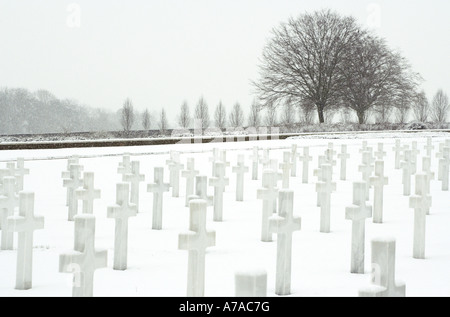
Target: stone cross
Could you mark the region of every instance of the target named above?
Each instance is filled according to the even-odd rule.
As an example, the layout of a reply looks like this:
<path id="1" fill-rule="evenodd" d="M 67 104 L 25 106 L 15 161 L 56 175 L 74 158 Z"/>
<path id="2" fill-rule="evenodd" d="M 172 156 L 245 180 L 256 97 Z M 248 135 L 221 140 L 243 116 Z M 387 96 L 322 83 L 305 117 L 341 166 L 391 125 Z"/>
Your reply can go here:
<path id="1" fill-rule="evenodd" d="M 208 196 L 207 193 L 207 176 L 201 175 L 195 177 L 195 194 L 189 196 L 189 201 L 195 199 L 201 199 L 206 201 L 207 202 L 207 206 L 213 206 L 214 202 L 214 197 L 212 196 Z"/>
<path id="2" fill-rule="evenodd" d="M 263 165 L 263 170 L 268 169 L 270 169 L 270 158 L 269 149 L 265 148 L 267 149 L 263 149 L 262 155 L 259 158 L 260 163 L 264 164 Z"/>
<path id="3" fill-rule="evenodd" d="M 195 177 L 199 174 L 199 170 L 195 170 L 195 159 L 193 158 L 187 158 L 186 169 L 186 170 L 181 171 L 181 176 L 185 178 L 186 178 L 186 187 L 185 202 L 185 206 L 188 207 L 189 201 L 189 196 L 194 194 L 194 183 Z"/>
<path id="4" fill-rule="evenodd" d="M 366 205 L 365 192 L 365 182 L 353 182 L 353 205 L 345 209 L 345 218 L 352 221 L 351 255 L 351 273 L 364 274 L 364 260 L 365 238 L 365 224 L 366 218 L 370 218 L 372 215 L 372 210 L 371 206 Z"/>
<path id="5" fill-rule="evenodd" d="M 301 218 L 293 216 L 293 205 L 294 191 L 290 190 L 280 190 L 279 195 L 279 213 L 269 218 L 269 226 L 270 232 L 277 234 L 277 251 L 276 274 L 276 280 L 275 293 L 278 295 L 289 295 L 291 291 L 291 278 L 292 236 L 293 232 L 301 229 Z"/>
<path id="6" fill-rule="evenodd" d="M 292 165 L 291 162 L 291 152 L 287 151 L 286 151 L 284 152 L 283 153 L 283 163 L 279 163 L 281 164 L 279 166 L 282 171 L 282 187 L 283 189 L 287 189 L 289 188 L 289 184 L 290 170 Z"/>
<path id="7" fill-rule="evenodd" d="M 132 161 L 131 164 L 131 173 L 129 174 L 124 174 L 123 177 L 123 181 L 128 182 L 131 184 L 131 191 L 130 189 L 131 197 L 130 202 L 136 205 L 138 213 L 139 211 L 139 192 L 140 182 L 146 181 L 145 180 L 145 176 L 144 174 L 140 174 L 140 162 L 138 161 Z"/>
<path id="8" fill-rule="evenodd" d="M 116 186 L 116 204 L 107 208 L 107 218 L 115 218 L 115 229 L 114 252 L 114 263 L 113 270 L 127 270 L 128 228 L 128 223 L 129 217 L 133 217 L 136 216 L 138 209 L 136 204 L 130 202 L 129 196 L 130 196 L 129 183 L 118 183 Z"/>
<path id="9" fill-rule="evenodd" d="M 431 196 L 426 193 L 426 180 L 427 176 L 424 174 L 416 174 L 415 177 L 416 182 L 415 191 L 415 195 L 411 196 L 409 199 L 410 208 L 414 208 L 414 231 L 413 256 L 414 258 L 423 259 L 425 258 L 425 238 L 426 216 L 427 210 L 429 210 L 431 206 Z"/>
<path id="10" fill-rule="evenodd" d="M 426 194 L 430 194 L 430 183 L 434 178 L 435 173 L 431 171 L 431 158 L 427 156 L 426 156 L 422 158 L 422 173 L 426 175 L 425 188 L 425 192 Z M 429 208 L 426 213 L 428 216 L 429 214 Z"/>
<path id="11" fill-rule="evenodd" d="M 336 156 L 336 151 L 334 149 L 334 144 L 332 142 L 328 142 L 327 149 L 331 151 L 331 160 L 334 156 L 335 154 Z"/>
<path id="12" fill-rule="evenodd" d="M 84 172 L 83 177 L 83 189 L 75 189 L 75 195 L 77 199 L 82 200 L 82 213 L 93 214 L 93 203 L 95 199 L 99 199 L 101 196 L 101 190 L 94 188 L 94 172 Z"/>
<path id="13" fill-rule="evenodd" d="M 411 154 L 410 150 L 405 150 L 403 159 L 405 159 L 400 164 L 403 171 L 402 175 L 403 191 L 403 195 L 408 196 L 410 195 L 411 185 L 411 178 L 413 170 L 413 164 L 411 161 Z"/>
<path id="14" fill-rule="evenodd" d="M 227 170 L 228 169 L 226 168 L 230 166 L 230 162 L 228 162 L 226 158 L 227 152 L 226 150 L 220 150 L 219 153 L 219 161 L 223 162 L 224 164 L 224 170 L 226 175 Z"/>
<path id="15" fill-rule="evenodd" d="M 212 157 L 209 158 L 209 162 L 213 163 L 212 164 L 212 173 L 211 175 L 215 176 L 215 170 L 214 163 L 220 159 L 220 155 L 219 150 L 218 148 L 213 148 L 212 153 Z"/>
<path id="16" fill-rule="evenodd" d="M 3 194 L 0 195 L 0 222 L 2 230 L 1 237 L 1 243 L 0 250 L 13 250 L 13 241 L 14 235 L 12 231 L 8 230 L 8 217 L 13 216 L 15 208 L 19 205 L 19 199 L 15 192 L 16 178 L 8 176 L 3 178 Z"/>
<path id="17" fill-rule="evenodd" d="M 436 153 L 436 157 L 438 160 L 438 170 L 437 179 L 440 181 L 442 181 L 442 165 L 444 161 L 442 161 L 439 159 L 445 158 L 446 153 L 444 153 L 444 143 L 440 143 L 439 146 L 439 152 Z"/>
<path id="18" fill-rule="evenodd" d="M 180 172 L 184 167 L 185 166 L 178 161 L 174 160 L 173 162 L 169 164 L 170 177 L 171 181 L 170 184 L 172 187 L 172 197 L 179 197 L 179 182 Z"/>
<path id="19" fill-rule="evenodd" d="M 70 168 L 70 178 L 66 179 L 63 179 L 63 186 L 69 189 L 68 193 L 69 195 L 67 200 L 69 204 L 68 207 L 68 220 L 73 222 L 73 217 L 77 214 L 78 210 L 78 200 L 75 195 L 75 191 L 80 187 L 83 186 L 83 181 L 81 177 L 82 166 L 77 164 L 71 164 L 69 170 Z"/>
<path id="20" fill-rule="evenodd" d="M 34 193 L 22 191 L 19 194 L 19 211 L 18 215 L 11 216 L 7 218 L 8 226 L 8 230 L 18 233 L 17 259 L 16 282 L 15 289 L 26 290 L 32 288 L 32 269 L 33 247 L 33 239 L 34 231 L 40 229 L 44 229 L 44 217 L 40 216 L 34 215 Z"/>
<path id="21" fill-rule="evenodd" d="M 398 139 L 395 140 L 395 145 L 392 149 L 394 152 L 395 150 L 395 169 L 400 169 L 400 161 L 402 146 L 401 148 L 400 140 Z"/>
<path id="22" fill-rule="evenodd" d="M 213 221 L 223 221 L 223 194 L 225 187 L 229 185 L 229 179 L 225 177 L 225 163 L 221 161 L 215 162 L 215 176 L 209 179 L 209 186 L 214 187 L 214 208 Z"/>
<path id="23" fill-rule="evenodd" d="M 370 185 L 374 187 L 374 194 L 373 217 L 373 223 L 382 223 L 383 215 L 383 187 L 388 184 L 388 177 L 384 177 L 384 161 L 378 160 L 375 163 L 375 176 L 370 176 Z"/>
<path id="24" fill-rule="evenodd" d="M 252 154 L 250 157 L 252 161 L 252 180 L 256 180 L 258 179 L 258 175 L 259 157 L 259 153 L 258 155 L 259 148 L 257 147 L 253 147 Z"/>
<path id="25" fill-rule="evenodd" d="M 290 170 L 291 174 L 290 176 L 295 177 L 297 176 L 297 160 L 300 155 L 299 154 L 297 151 L 297 144 L 292 144 L 291 147 L 291 172 Z"/>
<path id="26" fill-rule="evenodd" d="M 12 175 L 10 175 L 10 171 L 6 169 L 0 169 L 0 195 L 3 191 L 3 180 L 4 178 L 9 176 L 12 177 Z"/>
<path id="27" fill-rule="evenodd" d="M 326 149 L 324 154 L 325 160 L 324 162 L 331 165 L 332 167 L 335 166 L 336 166 L 336 160 L 334 160 L 334 154 L 333 154 L 335 151 L 331 149 L 327 148 L 329 149 Z"/>
<path id="28" fill-rule="evenodd" d="M 189 206 L 190 208 L 189 232 L 179 233 L 178 245 L 178 249 L 188 251 L 188 261 L 187 294 L 188 297 L 199 297 L 204 296 L 205 274 L 205 259 L 206 249 L 215 245 L 216 236 L 215 231 L 206 230 L 206 217 L 207 205 L 206 201 L 200 199 L 190 200 Z"/>
<path id="29" fill-rule="evenodd" d="M 341 153 L 338 154 L 338 158 L 340 158 L 340 180 L 346 180 L 346 163 L 350 156 L 347 152 L 347 146 L 346 144 L 342 144 L 341 147 Z"/>
<path id="30" fill-rule="evenodd" d="M 309 155 L 309 147 L 303 147 L 303 155 L 301 156 L 299 156 L 299 160 L 302 161 L 303 165 L 302 174 L 302 183 L 308 183 L 309 167 L 309 162 L 312 161 L 312 157 L 310 156 Z"/>
<path id="31" fill-rule="evenodd" d="M 262 213 L 261 236 L 261 241 L 266 242 L 272 242 L 272 235 L 269 229 L 269 218 L 273 213 L 273 206 L 276 206 L 278 195 L 277 183 L 276 174 L 273 170 L 264 170 L 262 177 L 262 188 L 257 190 L 257 199 L 261 199 L 263 201 L 262 208 Z"/>
<path id="32" fill-rule="evenodd" d="M 66 273 L 74 273 L 72 292 L 72 297 L 93 297 L 93 291 L 94 276 L 95 270 L 107 267 L 107 250 L 97 250 L 95 247 L 95 215 L 83 214 L 74 217 L 75 223 L 75 232 L 74 251 L 66 253 L 60 254 L 59 259 L 59 272 Z"/>
<path id="33" fill-rule="evenodd" d="M 129 153 L 122 156 L 122 162 L 119 162 L 119 166 L 117 170 L 118 174 L 122 174 L 122 179 L 124 182 L 124 176 L 131 173 L 131 162 Z"/>
<path id="34" fill-rule="evenodd" d="M 316 189 L 320 202 L 320 209 L 321 207 L 320 216 L 320 232 L 326 233 L 330 233 L 330 207 L 331 193 L 336 190 L 336 183 L 332 182 L 331 165 L 327 164 L 323 164 L 321 170 L 320 177 L 320 181 L 316 183 Z"/>
<path id="35" fill-rule="evenodd" d="M 371 241 L 371 258 L 373 274 L 372 275 L 372 285 L 368 287 L 359 290 L 359 297 L 405 297 L 405 284 L 401 282 L 396 283 L 395 276 L 395 239 L 391 238 L 378 238 Z"/>
<path id="36" fill-rule="evenodd" d="M 359 153 L 363 153 L 368 151 L 368 143 L 365 139 L 362 143 L 362 146 L 360 150 L 359 148 Z"/>
<path id="37" fill-rule="evenodd" d="M 158 230 L 162 229 L 162 220 L 163 198 L 163 193 L 169 191 L 170 185 L 163 182 L 164 176 L 164 167 L 154 167 L 154 183 L 148 184 L 147 189 L 148 192 L 153 192 L 152 227 L 152 229 Z"/>
<path id="38" fill-rule="evenodd" d="M 24 187 L 24 175 L 30 174 L 29 173 L 29 169 L 25 168 L 24 165 L 24 158 L 17 158 L 17 166 L 15 170 L 16 184 L 16 192 L 22 191 Z"/>
<path id="39" fill-rule="evenodd" d="M 450 147 L 444 147 L 443 150 L 443 158 L 439 159 L 439 164 L 441 167 L 441 178 L 442 184 L 441 188 L 444 192 L 449 190 L 449 179 L 450 151 Z"/>
<path id="40" fill-rule="evenodd" d="M 362 179 L 366 184 L 366 200 L 370 199 L 369 198 L 370 181 L 370 177 L 374 169 L 374 167 L 371 163 L 371 156 L 370 152 L 366 151 L 362 153 L 362 165 L 358 165 L 358 169 L 362 174 Z"/>
<path id="41" fill-rule="evenodd" d="M 247 173 L 249 170 L 249 168 L 243 164 L 245 164 L 245 160 L 244 155 L 239 154 L 241 155 L 238 155 L 238 159 L 237 166 L 232 167 L 232 172 L 237 174 L 236 175 L 236 201 L 243 201 L 244 183 L 244 173 Z"/>
<path id="42" fill-rule="evenodd" d="M 417 171 L 417 157 L 420 153 L 420 150 L 418 150 L 417 141 L 412 141 L 411 152 L 411 161 L 413 164 L 413 173 L 414 175 Z"/>
<path id="43" fill-rule="evenodd" d="M 241 269 L 235 272 L 235 297 L 267 297 L 267 272 L 263 269 L 259 269 L 247 270 Z"/>
<path id="44" fill-rule="evenodd" d="M 431 157 L 432 151 L 434 148 L 434 146 L 432 144 L 432 139 L 431 137 L 427 137 L 427 143 L 424 147 L 424 148 L 426 151 L 426 156 Z"/>
<path id="45" fill-rule="evenodd" d="M 79 174 L 78 178 L 81 178 L 81 173 L 83 170 L 83 166 L 79 164 L 79 157 L 77 156 L 73 156 L 67 159 L 67 170 L 62 172 L 61 175 L 63 179 L 67 179 L 71 178 L 70 169 L 70 165 L 78 165 L 80 166 L 79 170 Z M 69 206 L 70 202 L 70 198 L 71 200 L 73 198 L 71 194 L 70 195 L 71 190 L 68 186 L 67 188 L 66 205 L 67 206 Z"/>
<path id="46" fill-rule="evenodd" d="M 377 151 L 374 153 L 377 160 L 383 160 L 386 155 L 386 153 L 384 150 L 383 152 L 384 144 L 380 142 L 380 143 L 377 144 Z"/>

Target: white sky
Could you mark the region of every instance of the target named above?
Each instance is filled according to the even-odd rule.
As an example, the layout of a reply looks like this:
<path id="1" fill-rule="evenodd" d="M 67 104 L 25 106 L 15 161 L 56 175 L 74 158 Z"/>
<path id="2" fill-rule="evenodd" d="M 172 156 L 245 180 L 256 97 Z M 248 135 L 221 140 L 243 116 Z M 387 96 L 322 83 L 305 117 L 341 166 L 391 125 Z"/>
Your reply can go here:
<path id="1" fill-rule="evenodd" d="M 423 87 L 430 99 L 439 87 L 450 93 L 450 0 L 412 1 L 354 1 L 232 0 L 84 0 L 76 1 L 54 0 L 0 0 L 0 86 L 21 87 L 32 90 L 47 89 L 60 98 L 73 98 L 84 104 L 114 110 L 119 109 L 124 99 L 129 96 L 137 109 L 158 112 L 164 106 L 172 123 L 182 101 L 186 99 L 192 111 L 200 96 L 204 96 L 210 108 L 210 115 L 220 99 L 228 109 L 238 100 L 246 111 L 253 98 L 250 80 L 258 78 L 257 63 L 271 29 L 290 16 L 323 8 L 331 8 L 343 14 L 355 16 L 362 26 L 377 20 L 379 10 L 380 25 L 376 29 L 378 34 L 387 39 L 392 48 L 398 48 L 425 80 Z M 74 2 L 80 9 L 80 27 L 70 27 L 75 11 L 68 6 Z"/>

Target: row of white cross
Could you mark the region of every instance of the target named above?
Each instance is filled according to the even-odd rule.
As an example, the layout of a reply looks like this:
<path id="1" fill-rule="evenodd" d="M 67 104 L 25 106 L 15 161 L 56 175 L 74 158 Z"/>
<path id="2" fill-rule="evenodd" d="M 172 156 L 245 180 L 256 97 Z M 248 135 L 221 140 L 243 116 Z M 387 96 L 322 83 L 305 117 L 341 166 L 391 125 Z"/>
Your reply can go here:
<path id="1" fill-rule="evenodd" d="M 292 239 L 292 232 L 300 229 L 300 217 L 293 217 L 293 191 L 289 190 L 289 176 L 296 176 L 296 157 L 302 160 L 304 169 L 302 182 L 307 182 L 308 162 L 312 160 L 306 146 L 302 157 L 297 154 L 297 147 L 293 144 L 291 152 L 283 152 L 283 162 L 279 166 L 283 173 L 278 174 L 276 161 L 270 160 L 268 150 L 263 150 L 263 156 L 258 156 L 259 148 L 254 148 L 252 158 L 252 179 L 258 179 L 258 166 L 261 162 L 265 168 L 262 175 L 262 188 L 258 190 L 258 198 L 263 200 L 261 240 L 267 242 L 272 241 L 272 232 L 277 234 L 277 257 L 276 294 L 290 294 L 290 271 Z M 76 157 L 68 159 L 68 172 L 63 172 L 64 184 L 67 188 L 67 204 L 69 208 L 69 220 L 75 220 L 75 251 L 60 256 L 60 272 L 75 272 L 73 296 L 92 296 L 94 269 L 106 266 L 106 251 L 98 251 L 94 249 L 95 221 L 93 214 L 93 200 L 100 197 L 100 190 L 94 189 L 94 174 L 85 171 L 81 180 L 82 167 Z M 186 178 L 186 202 L 190 208 L 190 219 L 189 232 L 179 235 L 179 249 L 189 250 L 188 296 L 202 296 L 204 291 L 204 260 L 206 247 L 215 245 L 215 233 L 206 230 L 206 207 L 214 203 L 214 221 L 221 221 L 223 216 L 223 192 L 228 183 L 225 173 L 227 163 L 225 151 L 215 150 L 211 159 L 213 176 L 208 183 L 214 187 L 214 199 L 206 194 L 206 176 L 197 175 L 192 157 L 187 162 L 187 169 L 182 171 L 182 176 Z M 12 250 L 12 232 L 19 232 L 16 289 L 31 289 L 31 266 L 33 231 L 43 228 L 44 219 L 33 214 L 34 194 L 25 192 L 16 195 L 23 187 L 23 176 L 29 172 L 24 166 L 23 159 L 18 159 L 16 168 L 14 162 L 7 163 L 7 169 L 0 169 L 1 191 L 0 201 L 2 232 L 1 247 Z M 387 184 L 387 178 L 383 176 L 384 165 L 382 160 L 384 156 L 383 146 L 379 144 L 375 162 L 370 149 L 365 141 L 361 150 L 362 158 L 361 172 L 363 181 L 353 183 L 353 205 L 346 209 L 346 218 L 352 220 L 351 273 L 363 273 L 364 263 L 364 233 L 365 219 L 371 216 L 371 207 L 367 205 L 369 186 L 374 186 L 374 222 L 382 222 L 383 186 Z M 130 162 L 130 155 L 125 155 L 118 169 L 125 182 L 117 184 L 116 204 L 108 208 L 108 217 L 116 219 L 114 269 L 123 270 L 127 268 L 127 254 L 128 218 L 137 214 L 139 203 L 139 185 L 145 178 L 139 171 L 139 161 Z M 423 158 L 422 168 L 424 172 L 416 175 L 416 194 L 410 198 L 410 207 L 415 209 L 413 257 L 423 258 L 425 247 L 425 214 L 429 212 L 431 201 L 429 193 L 429 184 L 434 175 L 430 170 L 431 157 L 427 156 Z M 323 157 L 319 157 L 319 167 L 314 173 L 320 180 L 315 184 L 318 195 L 318 204 L 321 208 L 320 231 L 330 232 L 330 195 L 337 185 L 331 181 L 335 152 L 330 143 Z M 163 182 L 163 167 L 155 167 L 154 183 L 148 185 L 147 191 L 154 193 L 153 206 L 153 229 L 162 229 L 162 193 L 172 188 L 172 196 L 179 197 L 179 173 L 184 167 L 179 160 L 179 153 L 173 152 L 169 161 L 170 185 Z M 398 166 L 403 168 L 404 195 L 408 195 L 408 180 L 416 168 L 417 143 L 413 142 L 412 151 L 395 143 L 395 156 L 400 158 Z M 439 175 L 443 183 L 442 190 L 448 190 L 449 159 L 449 145 L 447 140 L 437 154 L 439 161 Z M 243 201 L 243 174 L 248 172 L 243 155 L 239 155 L 237 166 L 232 168 L 236 175 L 236 201 Z M 346 178 L 346 161 L 349 157 L 346 146 L 342 146 L 341 152 L 338 156 L 341 160 L 340 180 Z M 374 251 L 375 240 L 372 244 L 372 262 L 382 251 Z M 77 215 L 79 199 L 83 202 L 83 215 Z M 432 146 L 429 138 L 425 150 L 431 155 Z M 390 239 L 382 248 L 395 249 Z M 281 177 L 283 189 L 277 190 L 277 182 Z M 14 208 L 19 202 L 19 214 L 14 216 Z M 375 165 L 375 177 L 371 175 L 373 161 Z M 278 215 L 272 216 L 277 210 L 278 199 Z M 196 181 L 196 187 L 194 192 L 194 176 Z M 361 295 L 368 294 L 366 289 Z M 265 278 L 263 273 L 260 278 Z"/>

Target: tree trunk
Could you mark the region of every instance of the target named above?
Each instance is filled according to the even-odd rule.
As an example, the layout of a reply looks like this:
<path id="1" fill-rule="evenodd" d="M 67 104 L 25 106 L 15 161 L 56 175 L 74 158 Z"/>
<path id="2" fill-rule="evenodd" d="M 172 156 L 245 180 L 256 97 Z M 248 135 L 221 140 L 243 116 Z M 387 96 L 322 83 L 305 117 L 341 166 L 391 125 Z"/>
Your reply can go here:
<path id="1" fill-rule="evenodd" d="M 319 123 L 324 123 L 324 116 L 323 107 L 317 106 L 318 115 L 319 119 Z"/>
<path id="2" fill-rule="evenodd" d="M 365 114 L 364 111 L 357 111 L 357 113 L 359 124 L 363 124 L 365 123 L 364 114 Z"/>

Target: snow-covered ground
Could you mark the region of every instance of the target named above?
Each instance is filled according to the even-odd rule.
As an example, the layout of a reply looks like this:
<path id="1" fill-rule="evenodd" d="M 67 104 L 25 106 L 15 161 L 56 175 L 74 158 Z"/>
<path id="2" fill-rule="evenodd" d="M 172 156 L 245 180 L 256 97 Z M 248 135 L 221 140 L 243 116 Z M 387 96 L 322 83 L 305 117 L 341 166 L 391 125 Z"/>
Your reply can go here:
<path id="1" fill-rule="evenodd" d="M 310 137 L 282 140 L 252 142 L 197 144 L 183 144 L 140 147 L 86 148 L 50 150 L 0 151 L 0 169 L 8 161 L 17 157 L 25 157 L 25 164 L 30 170 L 30 175 L 25 176 L 25 190 L 35 191 L 35 213 L 45 216 L 45 228 L 34 233 L 33 288 L 26 291 L 15 290 L 16 251 L 0 251 L 0 296 L 71 296 L 72 275 L 58 272 L 59 254 L 73 249 L 74 223 L 67 221 L 66 190 L 62 185 L 61 172 L 66 169 L 67 156 L 78 154 L 85 171 L 95 171 L 95 187 L 102 190 L 101 199 L 94 201 L 94 213 L 96 217 L 96 247 L 108 249 L 108 267 L 95 271 L 94 296 L 186 296 L 187 252 L 177 249 L 179 233 L 188 230 L 189 210 L 184 205 L 185 181 L 180 177 L 180 198 L 172 198 L 170 193 L 164 193 L 163 230 L 151 230 L 152 193 L 146 193 L 146 184 L 153 181 L 153 167 L 166 165 L 170 150 L 180 151 L 182 164 L 189 157 L 194 157 L 197 170 L 203 175 L 211 176 L 211 165 L 208 160 L 214 147 L 228 149 L 227 158 L 232 166 L 236 165 L 237 155 L 244 153 L 250 168 L 251 147 L 271 148 L 270 156 L 281 161 L 283 151 L 297 143 L 301 154 L 301 146 L 310 146 L 310 153 L 313 157 L 309 172 L 309 184 L 301 184 L 301 163 L 298 163 L 297 177 L 290 177 L 290 188 L 295 191 L 294 202 L 294 214 L 302 218 L 302 229 L 293 234 L 292 275 L 292 296 L 356 296 L 359 288 L 367 286 L 371 277 L 370 252 L 370 239 L 380 236 L 394 236 L 396 240 L 396 277 L 406 282 L 406 296 L 450 296 L 450 192 L 441 191 L 441 182 L 435 179 L 431 183 L 432 205 L 426 228 L 426 259 L 412 259 L 413 231 L 413 210 L 409 208 L 409 198 L 402 195 L 401 170 L 394 170 L 394 138 L 401 138 L 403 145 L 416 140 L 421 153 L 418 159 L 420 172 L 426 136 L 433 136 L 432 170 L 437 172 L 436 148 L 449 134 L 424 132 L 423 134 L 362 134 L 356 139 L 352 134 L 336 136 L 332 139 Z M 234 272 L 241 267 L 262 268 L 268 272 L 268 296 L 275 296 L 276 234 L 270 243 L 260 241 L 262 200 L 256 199 L 256 191 L 261 185 L 261 165 L 259 180 L 251 181 L 251 172 L 245 175 L 244 202 L 235 202 L 235 174 L 227 167 L 230 183 L 224 194 L 224 222 L 212 222 L 212 207 L 208 207 L 207 227 L 216 231 L 216 246 L 208 248 L 206 258 L 205 296 L 234 296 Z M 385 161 L 385 173 L 389 178 L 389 184 L 385 187 L 384 224 L 374 224 L 370 218 L 366 223 L 366 255 L 365 274 L 350 274 L 351 221 L 345 219 L 345 207 L 352 204 L 352 181 L 362 180 L 357 168 L 361 160 L 360 149 L 363 138 L 376 149 L 376 142 L 383 142 L 388 155 Z M 115 221 L 106 217 L 107 206 L 115 204 L 115 187 L 122 177 L 116 172 L 123 153 L 132 153 L 132 160 L 139 160 L 146 181 L 140 185 L 140 213 L 129 220 L 128 269 L 124 271 L 112 270 Z M 339 181 L 339 163 L 333 170 L 333 179 L 337 184 L 337 191 L 331 195 L 331 233 L 319 233 L 319 209 L 316 205 L 315 178 L 312 171 L 317 165 L 317 156 L 323 154 L 328 142 L 332 142 L 339 153 L 341 144 L 347 144 L 351 156 L 347 166 L 347 181 Z M 166 166 L 165 178 L 168 183 L 169 172 Z"/>

